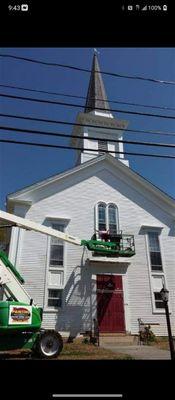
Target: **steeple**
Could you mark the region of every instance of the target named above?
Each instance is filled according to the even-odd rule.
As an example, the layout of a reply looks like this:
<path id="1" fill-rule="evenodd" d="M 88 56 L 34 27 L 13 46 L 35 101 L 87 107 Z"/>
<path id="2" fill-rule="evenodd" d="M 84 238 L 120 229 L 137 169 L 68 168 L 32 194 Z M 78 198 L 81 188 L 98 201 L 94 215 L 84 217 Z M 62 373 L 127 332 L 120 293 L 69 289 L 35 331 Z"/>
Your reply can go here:
<path id="1" fill-rule="evenodd" d="M 84 112 L 87 113 L 94 111 L 99 108 L 102 108 L 101 112 L 104 113 L 111 114 L 109 110 L 110 109 L 102 77 L 100 70 L 98 59 L 96 53 L 94 53 L 91 71 L 91 73 L 86 102 L 85 108 Z"/>
<path id="2" fill-rule="evenodd" d="M 80 164 L 106 153 L 108 153 L 119 160 L 126 165 L 129 166 L 129 162 L 124 158 L 123 149 L 123 131 L 128 127 L 128 122 L 117 118 L 111 113 L 99 65 L 97 54 L 94 53 L 90 78 L 85 107 L 84 112 L 79 113 L 76 119 L 76 123 L 73 129 L 73 133 L 71 141 L 71 145 L 76 148 L 77 146 L 76 157 L 76 165 Z"/>

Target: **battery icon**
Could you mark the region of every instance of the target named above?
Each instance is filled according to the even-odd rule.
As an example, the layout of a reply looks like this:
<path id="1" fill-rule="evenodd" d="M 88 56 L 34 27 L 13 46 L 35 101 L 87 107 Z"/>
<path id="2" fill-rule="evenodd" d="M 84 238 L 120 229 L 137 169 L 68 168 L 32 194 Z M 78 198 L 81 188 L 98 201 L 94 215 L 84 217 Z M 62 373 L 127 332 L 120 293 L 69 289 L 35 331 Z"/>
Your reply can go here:
<path id="1" fill-rule="evenodd" d="M 21 7 L 21 11 L 28 11 L 28 4 L 22 4 Z"/>

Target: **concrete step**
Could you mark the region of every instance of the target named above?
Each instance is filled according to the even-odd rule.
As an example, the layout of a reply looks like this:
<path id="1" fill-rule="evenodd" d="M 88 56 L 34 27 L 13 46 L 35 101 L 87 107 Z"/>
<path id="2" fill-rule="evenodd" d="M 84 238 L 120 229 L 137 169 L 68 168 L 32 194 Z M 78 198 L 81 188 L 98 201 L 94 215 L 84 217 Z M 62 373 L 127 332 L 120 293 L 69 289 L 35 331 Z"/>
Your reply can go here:
<path id="1" fill-rule="evenodd" d="M 138 344 L 138 336 L 134 335 L 124 334 L 100 334 L 99 340 L 100 346 L 102 346 L 106 344 L 123 346 L 126 345 L 126 346 L 130 345 L 134 345 Z"/>

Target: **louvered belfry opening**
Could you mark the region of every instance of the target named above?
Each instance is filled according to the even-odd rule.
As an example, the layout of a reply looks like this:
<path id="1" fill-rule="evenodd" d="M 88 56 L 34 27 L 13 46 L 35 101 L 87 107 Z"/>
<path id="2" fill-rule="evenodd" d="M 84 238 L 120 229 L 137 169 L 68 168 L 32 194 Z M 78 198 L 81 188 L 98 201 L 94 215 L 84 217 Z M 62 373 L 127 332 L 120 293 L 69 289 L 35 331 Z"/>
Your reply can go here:
<path id="1" fill-rule="evenodd" d="M 99 140 L 98 143 L 98 150 L 100 155 L 106 153 L 108 149 L 107 140 Z"/>

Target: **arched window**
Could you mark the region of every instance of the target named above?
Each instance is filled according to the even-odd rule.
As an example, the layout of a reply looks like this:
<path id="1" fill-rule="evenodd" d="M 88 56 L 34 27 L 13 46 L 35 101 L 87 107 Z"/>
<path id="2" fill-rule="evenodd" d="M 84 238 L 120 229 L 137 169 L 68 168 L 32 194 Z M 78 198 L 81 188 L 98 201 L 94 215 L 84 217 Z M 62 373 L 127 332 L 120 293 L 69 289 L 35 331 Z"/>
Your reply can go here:
<path id="1" fill-rule="evenodd" d="M 99 203 L 98 206 L 98 225 L 97 230 L 101 231 L 103 230 L 107 230 L 106 221 L 106 204 L 104 203 Z"/>
<path id="2" fill-rule="evenodd" d="M 119 231 L 119 226 L 118 209 L 116 205 L 112 203 L 107 204 L 103 202 L 101 202 L 97 204 L 96 209 L 96 230 L 99 231 L 105 231 L 109 230 L 110 235 L 111 234 L 117 234 Z"/>
<path id="3" fill-rule="evenodd" d="M 118 230 L 118 211 L 116 205 L 112 204 L 109 204 L 108 207 L 108 227 L 110 234 L 117 234 Z"/>

